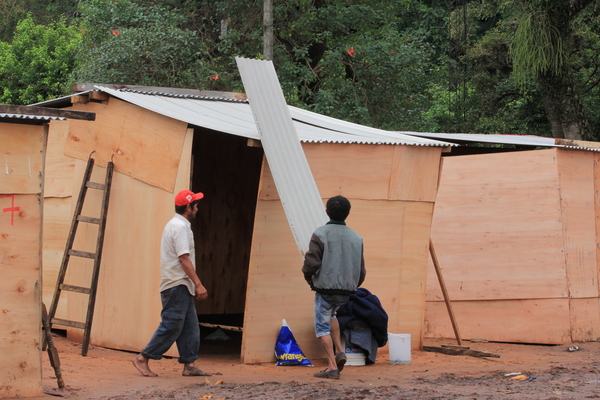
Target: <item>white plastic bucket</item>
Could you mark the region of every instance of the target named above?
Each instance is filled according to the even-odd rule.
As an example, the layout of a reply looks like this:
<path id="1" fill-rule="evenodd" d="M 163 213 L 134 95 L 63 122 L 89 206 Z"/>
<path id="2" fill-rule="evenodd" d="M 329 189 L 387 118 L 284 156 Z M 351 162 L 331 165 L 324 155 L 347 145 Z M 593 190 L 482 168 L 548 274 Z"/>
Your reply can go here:
<path id="1" fill-rule="evenodd" d="M 388 333 L 389 353 L 389 360 L 390 364 L 410 364 L 411 360 L 411 334 L 400 334 Z"/>

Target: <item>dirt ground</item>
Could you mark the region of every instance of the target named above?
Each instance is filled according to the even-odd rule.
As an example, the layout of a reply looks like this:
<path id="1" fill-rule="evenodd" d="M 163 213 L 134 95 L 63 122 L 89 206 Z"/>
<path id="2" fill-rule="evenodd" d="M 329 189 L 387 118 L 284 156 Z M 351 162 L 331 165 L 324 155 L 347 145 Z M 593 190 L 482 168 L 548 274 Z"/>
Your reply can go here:
<path id="1" fill-rule="evenodd" d="M 59 352 L 66 389 L 59 393 L 57 383 L 46 352 L 43 356 L 43 383 L 45 391 L 69 399 L 100 399 L 104 400 L 131 399 L 272 399 L 504 399 L 577 399 L 600 398 L 600 342 L 577 343 L 579 350 L 571 352 L 567 349 L 574 345 L 549 346 L 494 343 L 479 343 L 463 342 L 464 346 L 497 354 L 501 358 L 478 358 L 466 356 L 453 356 L 430 352 L 413 351 L 411 364 L 390 365 L 386 349 L 379 353 L 375 365 L 363 366 L 346 366 L 340 380 L 325 380 L 314 378 L 313 374 L 326 366 L 324 360 L 311 360 L 316 367 L 283 367 L 268 363 L 256 365 L 244 365 L 239 363 L 239 351 L 221 351 L 217 346 L 203 343 L 204 350 L 199 361 L 199 368 L 212 373 L 212 377 L 181 377 L 181 366 L 172 358 L 151 362 L 151 368 L 160 375 L 155 378 L 142 377 L 132 365 L 131 360 L 136 354 L 102 348 L 92 347 L 85 358 L 80 355 L 80 345 L 69 341 L 60 335 L 55 335 L 55 342 Z M 510 379 L 506 374 L 518 372 L 533 379 L 528 381 Z M 426 345 L 456 344 L 451 340 L 429 340 Z M 52 394 L 35 399 L 57 399 Z"/>

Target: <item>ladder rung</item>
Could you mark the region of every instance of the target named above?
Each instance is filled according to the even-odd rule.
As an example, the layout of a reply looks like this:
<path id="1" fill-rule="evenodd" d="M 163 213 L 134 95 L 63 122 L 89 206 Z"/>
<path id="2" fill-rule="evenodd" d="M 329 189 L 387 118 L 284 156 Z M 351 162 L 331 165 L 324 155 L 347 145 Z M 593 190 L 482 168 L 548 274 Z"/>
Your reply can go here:
<path id="1" fill-rule="evenodd" d="M 71 285 L 61 284 L 60 286 L 61 290 L 65 290 L 68 291 L 81 293 L 86 294 L 90 294 L 92 289 L 83 287 Z"/>
<path id="2" fill-rule="evenodd" d="M 86 252 L 82 251 L 74 250 L 69 250 L 68 253 L 69 255 L 86 258 L 95 259 L 96 257 L 95 253 Z"/>
<path id="3" fill-rule="evenodd" d="M 104 184 L 93 182 L 87 182 L 86 185 L 89 189 L 90 188 L 101 190 L 105 190 L 106 189 L 106 185 Z"/>
<path id="4" fill-rule="evenodd" d="M 85 323 L 60 319 L 54 318 L 52 320 L 52 324 L 54 324 L 72 327 L 80 329 L 85 329 L 86 325 Z"/>
<path id="5" fill-rule="evenodd" d="M 96 224 L 100 224 L 101 221 L 100 218 L 98 218 L 83 216 L 79 215 L 78 217 L 77 215 L 77 220 L 83 222 Z"/>

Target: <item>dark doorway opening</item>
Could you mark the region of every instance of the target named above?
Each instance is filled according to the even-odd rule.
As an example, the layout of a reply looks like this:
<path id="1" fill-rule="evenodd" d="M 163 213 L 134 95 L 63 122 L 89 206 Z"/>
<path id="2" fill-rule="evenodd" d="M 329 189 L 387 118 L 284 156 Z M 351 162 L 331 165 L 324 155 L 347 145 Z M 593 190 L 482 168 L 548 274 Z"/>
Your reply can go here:
<path id="1" fill-rule="evenodd" d="M 200 203 L 196 219 L 192 224 L 195 239 L 196 265 L 198 275 L 209 293 L 207 301 L 195 302 L 201 325 L 201 353 L 240 353 L 243 332 L 226 328 L 242 328 L 244 315 L 251 245 L 259 183 L 264 152 L 262 148 L 250 146 L 247 138 L 196 127 L 194 133 L 194 141 L 192 149 L 191 189 L 195 192 L 202 191 L 206 196 Z M 207 325 L 219 325 L 223 327 L 205 326 Z M 217 339 L 226 336 L 230 339 Z"/>

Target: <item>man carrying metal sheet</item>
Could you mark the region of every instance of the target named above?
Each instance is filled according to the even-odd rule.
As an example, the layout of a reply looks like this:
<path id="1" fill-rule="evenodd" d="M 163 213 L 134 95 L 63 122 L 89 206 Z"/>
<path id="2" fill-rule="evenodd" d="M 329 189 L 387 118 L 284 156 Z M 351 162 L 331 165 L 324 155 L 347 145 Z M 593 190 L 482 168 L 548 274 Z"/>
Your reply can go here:
<path id="1" fill-rule="evenodd" d="M 329 199 L 326 204 L 326 212 L 330 219 L 327 224 L 316 229 L 311 238 L 308 250 L 305 255 L 302 271 L 306 280 L 315 293 L 315 331 L 326 353 L 328 365 L 325 370 L 315 373 L 315 377 L 329 379 L 340 379 L 340 373 L 346 362 L 346 356 L 342 348 L 340 329 L 335 314 L 337 310 L 364 281 L 366 274 L 363 251 L 363 238 L 346 225 L 345 221 L 350 211 L 351 206 L 349 200 L 342 196 L 336 196 Z"/>
<path id="2" fill-rule="evenodd" d="M 163 232 L 161 242 L 161 278 L 160 291 L 163 308 L 161 314 L 161 322 L 148 344 L 139 355 L 131 361 L 142 375 L 150 377 L 158 376 L 148 368 L 149 359 L 160 360 L 165 352 L 176 342 L 179 353 L 179 363 L 184 364 L 182 376 L 210 376 L 211 374 L 203 371 L 196 367 L 195 362 L 198 358 L 200 339 L 199 325 L 194 302 L 194 296 L 199 300 L 205 300 L 207 296 L 207 291 L 196 274 L 195 261 L 195 248 L 193 234 L 191 227 L 191 221 L 195 219 L 198 209 L 198 202 L 205 196 L 201 193 L 194 193 L 189 190 L 183 190 L 175 196 L 175 208 L 176 214 L 166 225 Z"/>

